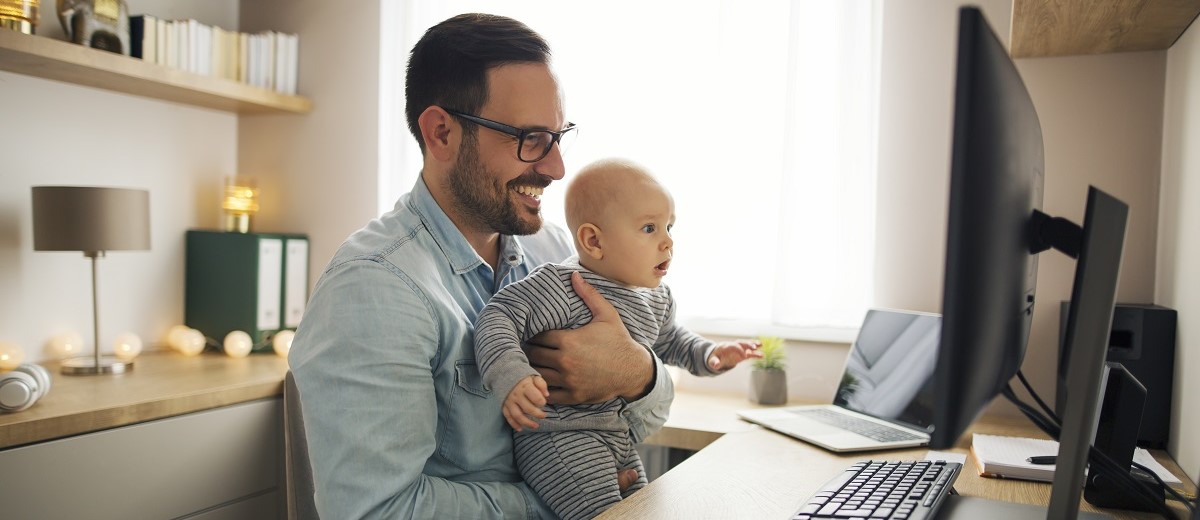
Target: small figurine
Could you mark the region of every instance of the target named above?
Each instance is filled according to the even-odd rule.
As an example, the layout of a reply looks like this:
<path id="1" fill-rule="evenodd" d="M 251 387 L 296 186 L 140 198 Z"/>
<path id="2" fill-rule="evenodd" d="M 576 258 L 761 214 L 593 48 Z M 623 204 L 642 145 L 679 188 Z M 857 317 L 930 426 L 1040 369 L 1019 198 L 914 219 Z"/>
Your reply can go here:
<path id="1" fill-rule="evenodd" d="M 127 3 L 123 0 L 58 0 L 57 7 L 59 18 L 68 37 L 73 43 L 125 55 L 130 55 L 128 12 Z"/>

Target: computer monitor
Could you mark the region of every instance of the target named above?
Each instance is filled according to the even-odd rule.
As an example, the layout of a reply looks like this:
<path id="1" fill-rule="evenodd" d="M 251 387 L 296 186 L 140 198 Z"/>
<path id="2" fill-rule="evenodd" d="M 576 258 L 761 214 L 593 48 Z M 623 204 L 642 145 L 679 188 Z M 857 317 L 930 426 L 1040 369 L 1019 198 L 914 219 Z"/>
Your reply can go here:
<path id="1" fill-rule="evenodd" d="M 1100 380 L 1114 300 L 1127 212 L 1126 205 L 1094 188 L 1089 188 L 1084 227 L 1042 213 L 1044 153 L 1040 123 L 1026 88 L 1006 50 L 976 7 L 960 10 L 947 242 L 943 302 L 943 326 L 934 383 L 937 397 L 931 448 L 950 448 L 997 394 L 1007 387 L 1023 361 L 1033 315 L 1038 252 L 1051 247 L 1078 258 L 1066 341 L 1070 344 L 1074 365 L 1068 378 L 1069 412 L 1063 418 L 1059 457 L 1048 518 L 1073 518 L 1077 513 L 1087 455 L 1096 421 Z"/>

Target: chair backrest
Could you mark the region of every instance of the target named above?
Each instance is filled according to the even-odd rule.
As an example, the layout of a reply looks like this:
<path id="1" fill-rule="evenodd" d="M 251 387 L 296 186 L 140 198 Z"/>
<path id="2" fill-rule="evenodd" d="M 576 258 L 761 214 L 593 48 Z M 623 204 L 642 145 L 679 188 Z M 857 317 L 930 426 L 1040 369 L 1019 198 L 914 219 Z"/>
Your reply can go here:
<path id="1" fill-rule="evenodd" d="M 288 520 L 319 520 L 314 499 L 314 485 L 304 426 L 300 395 L 292 374 L 289 370 L 285 376 L 284 387 L 285 459 Z"/>

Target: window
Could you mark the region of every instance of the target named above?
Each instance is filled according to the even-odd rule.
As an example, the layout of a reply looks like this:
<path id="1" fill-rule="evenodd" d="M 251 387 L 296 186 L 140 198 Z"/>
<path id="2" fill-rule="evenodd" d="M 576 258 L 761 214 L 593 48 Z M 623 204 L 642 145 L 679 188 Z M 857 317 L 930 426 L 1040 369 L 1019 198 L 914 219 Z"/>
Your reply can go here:
<path id="1" fill-rule="evenodd" d="M 678 298 L 682 320 L 697 332 L 741 336 L 771 334 L 800 339 L 848 340 L 871 304 L 874 263 L 874 194 L 879 0 L 638 2 L 622 0 L 584 3 L 449 0 L 438 2 L 383 2 L 383 109 L 381 139 L 404 146 L 382 145 L 380 207 L 385 210 L 414 183 L 421 163 L 418 148 L 408 134 L 403 117 L 403 73 L 408 51 L 428 27 L 459 12 L 488 12 L 518 18 L 549 40 L 564 93 L 568 119 L 580 125 L 580 135 L 565 158 L 568 174 L 598 157 L 625 157 L 649 167 L 677 199 L 676 259 L 666 280 Z M 549 189 L 543 201 L 547 219 L 563 224 L 562 189 Z"/>

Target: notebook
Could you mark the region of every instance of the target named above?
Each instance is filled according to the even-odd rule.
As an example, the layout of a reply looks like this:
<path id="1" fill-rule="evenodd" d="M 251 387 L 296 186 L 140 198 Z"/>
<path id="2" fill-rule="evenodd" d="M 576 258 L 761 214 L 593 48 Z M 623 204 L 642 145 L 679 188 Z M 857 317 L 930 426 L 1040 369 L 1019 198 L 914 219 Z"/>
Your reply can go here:
<path id="1" fill-rule="evenodd" d="M 975 433 L 972 437 L 971 452 L 981 476 L 987 477 L 1021 479 L 1037 481 L 1052 482 L 1056 466 L 1052 464 L 1032 464 L 1027 459 L 1032 456 L 1052 456 L 1058 453 L 1058 443 L 1052 440 L 990 435 Z M 1183 489 L 1181 480 L 1164 467 L 1144 448 L 1136 448 L 1133 456 L 1133 460 L 1149 468 L 1167 484 L 1177 489 Z"/>
<path id="2" fill-rule="evenodd" d="M 920 446 L 928 444 L 932 430 L 933 396 L 932 388 L 941 326 L 941 315 L 886 309 L 871 309 L 866 315 L 856 339 L 850 348 L 833 404 L 740 410 L 737 414 L 743 419 L 835 452 L 865 451 Z"/>

